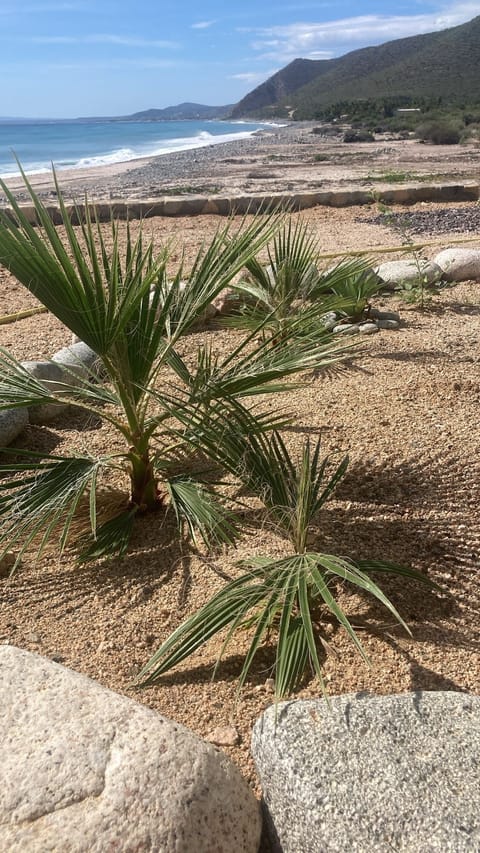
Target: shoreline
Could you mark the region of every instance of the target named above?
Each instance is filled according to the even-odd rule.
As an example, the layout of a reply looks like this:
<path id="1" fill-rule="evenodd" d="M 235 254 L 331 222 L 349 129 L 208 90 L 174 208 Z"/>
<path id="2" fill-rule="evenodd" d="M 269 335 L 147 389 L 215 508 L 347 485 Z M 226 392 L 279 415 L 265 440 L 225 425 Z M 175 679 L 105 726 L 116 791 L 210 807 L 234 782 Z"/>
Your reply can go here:
<path id="1" fill-rule="evenodd" d="M 81 198 L 86 190 L 93 201 L 109 199 L 117 200 L 128 197 L 127 190 L 133 185 L 136 190 L 144 188 L 154 174 L 162 182 L 194 176 L 207 164 L 212 164 L 217 159 L 229 154 L 235 157 L 241 157 L 254 152 L 260 140 L 279 141 L 283 131 L 288 131 L 295 125 L 286 123 L 282 125 L 273 124 L 253 132 L 250 136 L 217 143 L 213 142 L 162 154 L 144 156 L 115 163 L 83 168 L 62 169 L 57 171 L 57 178 L 66 198 Z M 54 186 L 53 173 L 50 171 L 26 176 L 32 186 L 42 199 L 55 198 L 56 194 Z M 29 200 L 21 176 L 4 177 L 3 181 L 15 194 L 18 200 L 23 201 Z M 312 122 L 298 124 L 312 126 Z M 126 177 L 133 173 L 131 181 Z"/>
<path id="2" fill-rule="evenodd" d="M 83 169 L 61 170 L 57 175 L 65 202 L 83 203 L 85 195 L 93 203 L 140 202 L 201 197 L 209 199 L 282 194 L 288 196 L 357 190 L 373 194 L 412 185 L 451 184 L 480 184 L 480 146 L 471 143 L 462 145 L 426 145 L 412 138 L 401 140 L 387 134 L 379 135 L 370 143 L 344 143 L 342 128 L 325 129 L 316 121 L 265 126 L 250 136 L 169 153 Z M 44 202 L 56 203 L 57 197 L 51 172 L 29 177 L 33 187 Z M 13 191 L 18 203 L 30 203 L 22 178 L 5 179 L 5 184 Z M 0 196 L 0 206 L 6 206 L 6 199 Z"/>

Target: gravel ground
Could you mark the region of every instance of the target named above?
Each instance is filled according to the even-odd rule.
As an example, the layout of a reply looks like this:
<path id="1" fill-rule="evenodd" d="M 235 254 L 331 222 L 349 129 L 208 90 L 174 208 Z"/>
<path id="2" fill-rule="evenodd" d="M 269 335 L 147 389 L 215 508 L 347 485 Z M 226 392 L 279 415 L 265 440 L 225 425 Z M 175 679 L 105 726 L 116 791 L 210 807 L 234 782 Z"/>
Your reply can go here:
<path id="1" fill-rule="evenodd" d="M 452 206 L 428 210 L 403 211 L 394 213 L 382 213 L 373 219 L 365 220 L 387 226 L 399 231 L 405 230 L 411 235 L 427 234 L 432 235 L 455 234 L 467 234 L 476 235 L 480 233 L 480 204 L 467 206 L 469 208 Z M 366 221 L 359 217 L 357 221 Z"/>
<path id="2" fill-rule="evenodd" d="M 418 689 L 480 692 L 480 604 L 478 568 L 480 549 L 480 435 L 478 415 L 480 399 L 480 283 L 467 282 L 438 291 L 424 312 L 393 297 L 373 301 L 376 306 L 400 311 L 403 321 L 400 331 L 384 331 L 370 339 L 350 369 L 316 377 L 306 374 L 302 389 L 280 395 L 273 405 L 295 412 L 295 422 L 284 434 L 291 452 L 298 453 L 305 436 L 322 435 L 325 453 L 350 454 L 349 472 L 312 533 L 312 547 L 336 554 L 386 559 L 413 566 L 441 584 L 444 592 L 436 595 L 402 580 L 390 580 L 383 585 L 412 629 L 412 637 L 398 628 L 384 611 L 346 587 L 339 590 L 340 601 L 362 638 L 372 665 L 362 662 L 341 630 L 327 617 L 324 626 L 326 678 L 331 695 L 366 690 L 385 695 Z M 249 746 L 252 723 L 272 700 L 271 685 L 272 648 L 266 647 L 240 696 L 236 697 L 236 680 L 246 640 L 241 635 L 211 682 L 212 667 L 220 647 L 216 640 L 165 678 L 160 685 L 135 694 L 129 686 L 133 676 L 176 625 L 221 586 L 223 574 L 235 575 L 237 560 L 259 553 L 284 554 L 287 546 L 272 530 L 258 526 L 252 505 L 252 523 L 235 552 L 227 550 L 210 558 L 178 545 L 170 524 L 147 518 L 141 521 L 129 555 L 110 564 L 77 567 L 71 555 L 47 551 L 38 560 L 28 553 L 16 575 L 1 577 L 0 639 L 50 657 L 144 703 L 207 737 L 215 727 L 233 725 L 238 733 L 238 744 L 225 748 L 258 793 Z M 304 216 L 317 236 L 321 252 L 345 253 L 392 244 L 395 238 L 373 209 L 313 209 Z M 101 452 L 119 441 L 106 426 L 70 413 L 46 427 L 30 426 L 18 443 L 30 449 Z M 0 342 L 20 359 L 46 357 L 69 341 L 69 333 L 47 314 L 0 327 Z M 201 242 L 225 221 L 213 216 L 174 220 L 150 219 L 144 225 L 158 245 L 172 237 L 187 247 L 187 266 Z M 4 314 L 32 306 L 36 301 L 5 272 L 0 272 Z M 219 352 L 231 351 L 237 333 L 207 331 L 184 339 L 184 352 L 210 339 Z M 447 217 L 448 206 L 423 205 L 409 212 Z M 455 221 L 469 222 L 476 205 L 455 206 Z M 318 696 L 318 685 L 307 677 L 298 696 Z M 438 239 L 440 249 L 459 233 L 455 229 Z M 124 495 L 125 482 L 110 483 Z"/>

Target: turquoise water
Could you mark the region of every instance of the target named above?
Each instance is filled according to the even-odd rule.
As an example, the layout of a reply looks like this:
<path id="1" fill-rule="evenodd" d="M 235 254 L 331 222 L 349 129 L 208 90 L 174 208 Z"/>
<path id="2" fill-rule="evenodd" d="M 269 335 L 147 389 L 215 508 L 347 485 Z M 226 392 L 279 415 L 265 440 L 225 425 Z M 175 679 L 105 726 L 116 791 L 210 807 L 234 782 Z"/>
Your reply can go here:
<path id="1" fill-rule="evenodd" d="M 76 122 L 62 121 L 46 121 L 42 122 L 0 122 L 0 176 L 5 177 L 19 173 L 14 157 L 15 153 L 26 171 L 31 174 L 49 171 L 53 162 L 57 169 L 74 169 L 107 165 L 139 158 L 205 146 L 247 137 L 264 125 L 258 123 L 211 121 L 112 122 L 106 121 Z"/>

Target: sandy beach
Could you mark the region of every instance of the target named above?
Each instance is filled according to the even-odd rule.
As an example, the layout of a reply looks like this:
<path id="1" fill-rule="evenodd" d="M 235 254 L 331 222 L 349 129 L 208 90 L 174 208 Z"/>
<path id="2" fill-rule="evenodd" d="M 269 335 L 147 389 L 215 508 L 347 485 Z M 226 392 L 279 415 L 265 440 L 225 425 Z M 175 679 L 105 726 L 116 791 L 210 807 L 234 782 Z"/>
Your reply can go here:
<path id="1" fill-rule="evenodd" d="M 326 453 L 351 455 L 349 472 L 315 530 L 313 545 L 330 553 L 390 560 L 423 571 L 443 586 L 440 596 L 395 578 L 384 584 L 386 590 L 412 629 L 411 638 L 380 608 L 345 587 L 339 598 L 361 636 L 372 664 L 364 663 L 332 618 L 325 622 L 325 675 L 331 695 L 367 690 L 381 695 L 421 689 L 480 692 L 480 658 L 478 557 L 480 553 L 480 439 L 478 430 L 480 309 L 480 283 L 465 282 L 435 291 L 425 310 L 396 296 L 374 298 L 374 306 L 400 312 L 402 328 L 374 335 L 351 369 L 326 376 L 305 376 L 302 389 L 278 396 L 276 404 L 296 413 L 295 424 L 284 435 L 290 451 L 297 454 L 305 436 L 322 434 Z M 71 554 L 47 550 L 38 561 L 29 553 L 13 578 L 1 574 L 0 640 L 48 656 L 146 704 L 207 738 L 216 727 L 233 727 L 239 736 L 233 745 L 224 747 L 258 794 L 258 786 L 250 750 L 251 727 L 261 711 L 271 703 L 272 647 L 267 647 L 237 700 L 236 685 L 245 638 L 227 656 L 212 684 L 211 671 L 221 644 L 216 640 L 153 687 L 135 694 L 128 684 L 169 632 L 222 585 L 222 574 L 234 575 L 238 560 L 267 550 L 280 556 L 286 545 L 274 531 L 259 528 L 246 531 L 236 551 L 228 550 L 211 558 L 176 543 L 171 522 L 160 529 L 155 518 L 144 518 L 127 556 L 111 564 L 77 567 Z M 309 125 L 269 129 L 255 138 L 81 173 L 60 173 L 65 195 L 103 199 L 156 197 L 164 194 L 266 192 L 325 186 L 381 186 L 389 182 L 375 177 L 397 172 L 424 180 L 479 181 L 480 149 L 470 146 L 428 146 L 412 141 L 383 140 L 361 145 L 318 137 Z M 383 256 L 380 247 L 397 246 L 403 239 L 374 203 L 368 206 L 338 209 L 315 207 L 301 215 L 317 238 L 320 252 L 344 254 L 369 248 L 377 261 Z M 429 257 L 455 240 L 480 238 L 479 204 L 474 202 L 458 204 L 419 204 L 408 208 L 414 239 L 429 244 L 422 253 Z M 30 425 L 17 443 L 34 450 L 102 452 L 119 440 L 108 428 L 76 412 L 60 416 L 46 427 Z M 44 359 L 69 342 L 71 334 L 48 313 L 0 327 L 0 343 L 19 359 Z M 158 248 L 172 238 L 185 248 L 187 268 L 199 246 L 225 221 L 217 215 L 150 219 L 143 226 Z M 35 299 L 4 270 L 0 270 L 4 314 L 36 306 Z M 219 352 L 231 351 L 237 332 L 208 330 L 183 339 L 182 354 L 209 340 Z M 33 181 L 43 198 L 54 198 L 50 180 L 39 176 Z M 318 696 L 318 685 L 306 677 L 300 696 Z"/>

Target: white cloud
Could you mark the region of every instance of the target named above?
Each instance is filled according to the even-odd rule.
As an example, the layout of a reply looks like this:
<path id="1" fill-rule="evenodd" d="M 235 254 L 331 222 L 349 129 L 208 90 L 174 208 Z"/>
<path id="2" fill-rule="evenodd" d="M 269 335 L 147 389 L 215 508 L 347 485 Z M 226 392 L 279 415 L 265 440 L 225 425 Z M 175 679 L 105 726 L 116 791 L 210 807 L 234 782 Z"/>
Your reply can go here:
<path id="1" fill-rule="evenodd" d="M 191 27 L 193 29 L 206 29 L 214 25 L 217 22 L 214 20 L 210 20 L 208 21 L 202 21 L 192 24 Z"/>
<path id="2" fill-rule="evenodd" d="M 54 12 L 52 13 L 75 11 L 82 11 L 85 7 L 85 3 L 71 2 L 45 2 L 47 3 L 31 4 L 24 6 L 9 4 L 0 6 L 0 15 L 39 14 Z"/>
<path id="3" fill-rule="evenodd" d="M 171 60 L 167 60 L 151 58 L 144 58 L 140 59 L 131 59 L 103 60 L 93 61 L 89 59 L 84 61 L 73 62 L 66 62 L 32 63 L 31 67 L 39 71 L 54 71 L 56 72 L 63 71 L 67 72 L 72 71 L 77 72 L 104 71 L 106 72 L 114 70 L 123 71 L 128 68 L 135 69 L 163 69 L 180 67 L 182 63 L 175 62 Z M 24 68 L 24 65 L 19 66 L 12 63 L 8 68 L 12 69 L 20 67 Z"/>
<path id="4" fill-rule="evenodd" d="M 441 30 L 461 24 L 480 14 L 480 2 L 466 1 L 439 8 L 437 11 L 418 15 L 365 15 L 322 22 L 301 22 L 249 31 L 257 36 L 251 47 L 262 53 L 261 58 L 287 62 L 297 57 L 310 58 L 328 58 L 356 48 L 380 43 L 414 35 Z"/>
<path id="5" fill-rule="evenodd" d="M 92 34 L 83 36 L 47 36 L 29 37 L 28 41 L 32 43 L 41 44 L 108 44 L 129 47 L 141 47 L 169 49 L 175 49 L 179 47 L 178 43 L 166 40 L 160 40 L 123 36 L 112 34 Z"/>
<path id="6" fill-rule="evenodd" d="M 276 73 L 279 69 L 279 67 L 260 72 L 256 71 L 243 72 L 231 75 L 229 75 L 228 79 L 237 80 L 255 85 L 264 81 Z"/>

